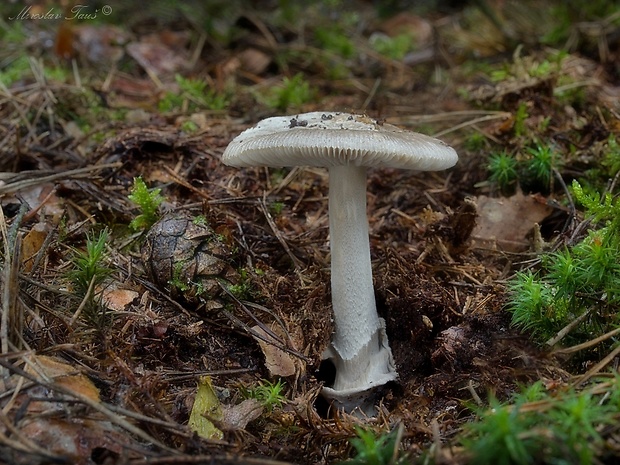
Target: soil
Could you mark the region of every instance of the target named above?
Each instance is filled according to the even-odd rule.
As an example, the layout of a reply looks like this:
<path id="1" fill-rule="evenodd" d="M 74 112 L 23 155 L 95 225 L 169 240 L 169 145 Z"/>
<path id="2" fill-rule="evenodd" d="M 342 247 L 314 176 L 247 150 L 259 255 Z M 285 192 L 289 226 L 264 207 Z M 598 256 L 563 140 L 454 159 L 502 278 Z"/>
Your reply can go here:
<path id="1" fill-rule="evenodd" d="M 510 251 L 475 231 L 482 220 L 476 201 L 483 195 L 511 203 L 488 179 L 488 153 L 523 148 L 525 138 L 514 132 L 516 123 L 537 140 L 552 143 L 568 157 L 560 173 L 565 183 L 597 165 L 597 146 L 620 131 L 618 29 L 607 33 L 605 55 L 589 37 L 568 51 L 559 71 L 543 77 L 516 73 L 499 81 L 490 81 L 482 65 L 542 63 L 551 52 L 531 37 L 532 22 L 506 22 L 513 34 L 504 37 L 475 4 L 456 9 L 441 2 L 425 14 L 400 11 L 401 21 L 420 21 L 435 33 L 420 39 L 421 48 L 395 60 L 366 48 L 352 58 L 330 57 L 349 70 L 345 77 L 330 78 L 330 63 L 302 33 L 315 29 L 325 11 L 311 9 L 305 26 L 273 17 L 279 10 L 268 2 L 253 2 L 249 13 L 227 8 L 219 26 L 235 31 L 229 39 L 202 33 L 186 10 L 148 8 L 138 19 L 110 23 L 23 21 L 30 35 L 27 45 L 9 44 L 10 60 L 32 55 L 31 72 L 0 89 L 0 181 L 2 264 L 2 413 L 0 463 L 43 464 L 63 459 L 82 464 L 264 463 L 333 464 L 353 456 L 349 442 L 358 424 L 384 431 L 403 425 L 400 447 L 414 460 L 433 450 L 435 463 L 469 463 L 457 437 L 473 415 L 470 405 L 509 397 L 521 383 L 567 383 L 584 367 L 553 356 L 511 326 L 505 283 L 513 273 L 539 259 L 531 226 L 511 240 Z M 368 213 L 377 310 L 385 321 L 399 379 L 384 387 L 377 417 L 363 419 L 329 410 L 318 393 L 333 374 L 320 360 L 333 332 L 330 293 L 326 171 L 316 168 L 275 169 L 226 167 L 219 160 L 230 139 L 265 116 L 325 110 L 354 111 L 417 131 L 437 134 L 460 153 L 457 167 L 433 174 L 373 168 L 368 174 Z M 224 410 L 240 405 L 247 391 L 262 382 L 283 379 L 285 403 L 250 421 L 216 421 L 223 434 L 220 439 L 200 437 L 187 426 L 199 383 L 206 375 Z M 563 205 L 564 191 L 558 183 L 550 188 L 521 186 L 529 202 L 546 205 L 540 231 L 546 244 L 567 243 L 579 219 Z M 105 278 L 81 295 L 69 274 L 88 241 L 105 229 Z M 157 209 L 158 221 L 145 232 L 128 227 L 141 210 L 128 199 L 138 175 L 166 199 Z M 258 97 L 300 72 L 316 92 L 313 98 L 278 110 Z M 197 104 L 180 89 L 175 73 L 208 83 L 206 88 L 229 93 L 227 106 L 214 110 Z M 280 356 L 292 360 L 293 372 L 279 377 L 269 370 L 256 326 L 274 335 Z M 356 2 L 361 25 L 354 42 L 392 25 L 367 2 Z M 583 91 L 574 101 L 559 100 L 557 90 L 566 75 Z M 179 106 L 165 111 L 156 104 L 169 93 L 182 96 Z M 45 78 L 41 66 L 65 69 L 66 82 Z M 470 17 L 481 18 L 480 37 L 466 27 Z M 528 116 L 519 123 L 516 115 L 524 105 Z M 57 7 L 39 1 L 33 11 Z M 536 6 L 527 4 L 529 19 L 537 15 Z M 51 50 L 33 31 L 55 44 Z M 504 2 L 489 2 L 500 12 Z"/>

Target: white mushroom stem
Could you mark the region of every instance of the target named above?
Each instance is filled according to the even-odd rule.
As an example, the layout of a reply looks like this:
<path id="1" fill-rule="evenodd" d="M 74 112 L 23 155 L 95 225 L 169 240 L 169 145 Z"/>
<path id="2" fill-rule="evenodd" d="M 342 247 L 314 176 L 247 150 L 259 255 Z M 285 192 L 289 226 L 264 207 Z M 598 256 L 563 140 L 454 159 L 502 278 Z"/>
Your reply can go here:
<path id="1" fill-rule="evenodd" d="M 366 205 L 366 168 L 350 165 L 329 167 L 329 208 L 331 267 L 331 284 L 335 331 L 331 346 L 324 356 L 334 362 L 336 369 L 336 379 L 332 388 L 335 394 L 339 392 L 361 392 L 396 378 L 391 353 L 387 344 L 383 322 L 377 315 L 373 286 Z"/>

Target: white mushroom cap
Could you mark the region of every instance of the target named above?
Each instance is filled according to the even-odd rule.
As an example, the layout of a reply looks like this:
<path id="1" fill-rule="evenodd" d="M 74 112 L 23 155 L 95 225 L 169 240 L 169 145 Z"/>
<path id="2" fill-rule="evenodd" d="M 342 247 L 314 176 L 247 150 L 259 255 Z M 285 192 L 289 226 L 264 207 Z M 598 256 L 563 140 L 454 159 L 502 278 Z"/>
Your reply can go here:
<path id="1" fill-rule="evenodd" d="M 443 170 L 454 165 L 458 157 L 453 149 L 441 141 L 425 135 L 400 129 L 392 125 L 380 123 L 365 116 L 334 112 L 312 112 L 295 116 L 267 118 L 239 135 L 229 144 L 222 157 L 224 164 L 237 167 L 260 166 L 278 167 L 287 166 L 321 166 L 325 167 L 343 165 L 374 167 L 384 167 L 425 171 Z"/>

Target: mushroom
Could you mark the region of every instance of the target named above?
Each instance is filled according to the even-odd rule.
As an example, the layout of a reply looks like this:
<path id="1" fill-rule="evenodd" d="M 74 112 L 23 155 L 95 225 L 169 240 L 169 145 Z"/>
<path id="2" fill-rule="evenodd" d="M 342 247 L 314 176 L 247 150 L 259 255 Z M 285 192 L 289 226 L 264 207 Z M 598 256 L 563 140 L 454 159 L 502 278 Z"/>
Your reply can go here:
<path id="1" fill-rule="evenodd" d="M 320 166 L 329 168 L 329 216 L 331 263 L 331 289 L 335 331 L 330 345 L 323 354 L 323 358 L 332 361 L 336 370 L 334 385 L 323 387 L 323 396 L 348 412 L 360 409 L 371 416 L 374 408 L 372 395 L 376 388 L 396 379 L 397 374 L 386 334 L 384 321 L 377 314 L 373 285 L 366 205 L 366 167 L 384 167 L 428 171 L 443 170 L 457 163 L 457 153 L 444 143 L 428 136 L 408 131 L 359 115 L 334 112 L 312 112 L 291 117 L 271 117 L 246 130 L 231 141 L 222 156 L 223 163 L 237 167 L 262 166 L 272 167 L 293 166 Z"/>

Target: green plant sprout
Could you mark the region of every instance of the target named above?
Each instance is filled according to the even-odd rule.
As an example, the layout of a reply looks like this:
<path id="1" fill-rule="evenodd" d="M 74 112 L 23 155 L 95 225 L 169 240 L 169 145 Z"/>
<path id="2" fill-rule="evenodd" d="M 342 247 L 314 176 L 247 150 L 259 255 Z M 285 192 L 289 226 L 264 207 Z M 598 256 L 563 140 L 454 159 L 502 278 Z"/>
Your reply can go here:
<path id="1" fill-rule="evenodd" d="M 571 188 L 576 199 L 585 209 L 585 214 L 593 225 L 599 225 L 599 229 L 591 229 L 586 237 L 575 246 L 542 256 L 542 269 L 537 272 L 529 271 L 517 273 L 508 286 L 510 298 L 508 308 L 512 315 L 512 323 L 520 329 L 531 332 L 534 339 L 540 342 L 554 343 L 556 334 L 564 328 L 572 328 L 568 339 L 573 343 L 583 342 L 611 330 L 617 323 L 617 315 L 620 310 L 620 200 L 608 193 L 603 196 L 595 192 L 586 193 L 578 181 L 573 181 Z"/>
<path id="2" fill-rule="evenodd" d="M 303 74 L 299 73 L 291 78 L 285 77 L 281 85 L 272 88 L 264 100 L 267 105 L 280 111 L 285 111 L 290 108 L 298 108 L 314 99 L 315 91 L 305 79 Z"/>
<path id="3" fill-rule="evenodd" d="M 197 124 L 193 121 L 189 120 L 187 120 L 182 123 L 180 127 L 183 132 L 190 134 L 196 132 L 199 128 Z"/>
<path id="4" fill-rule="evenodd" d="M 249 300 L 251 297 L 253 289 L 250 279 L 250 275 L 247 269 L 241 266 L 238 270 L 239 279 L 237 283 L 226 283 L 226 287 L 229 292 L 237 299 L 242 301 L 245 300 Z"/>
<path id="5" fill-rule="evenodd" d="M 82 301 L 70 320 L 71 325 L 80 317 L 94 328 L 102 329 L 109 326 L 112 321 L 111 315 L 101 301 L 98 288 L 112 272 L 112 269 L 103 264 L 105 257 L 105 250 L 109 237 L 108 231 L 104 229 L 100 231 L 98 235 L 89 235 L 87 238 L 85 251 L 75 251 L 72 261 L 73 269 L 67 273 L 67 277 L 73 284 L 75 293 Z"/>
<path id="6" fill-rule="evenodd" d="M 209 222 L 205 215 L 197 215 L 192 219 L 192 223 L 199 226 L 208 226 L 209 224 Z"/>
<path id="7" fill-rule="evenodd" d="M 328 77 L 336 80 L 345 78 L 351 73 L 350 68 L 349 61 L 355 57 L 357 52 L 356 46 L 342 25 L 337 26 L 329 25 L 331 26 L 318 27 L 314 32 L 314 39 L 318 46 L 317 48 L 296 57 L 296 59 L 306 61 L 310 58 L 311 60 L 316 62 L 316 66 L 324 69 Z"/>
<path id="8" fill-rule="evenodd" d="M 529 116 L 527 109 L 527 102 L 520 102 L 520 103 L 515 114 L 514 121 L 514 133 L 517 138 L 524 136 L 526 133 L 526 127 L 525 122 Z"/>
<path id="9" fill-rule="evenodd" d="M 557 154 L 551 146 L 538 144 L 535 148 L 528 148 L 527 152 L 529 156 L 525 163 L 525 172 L 528 178 L 545 189 L 549 189 L 551 185 L 553 169 L 558 167 L 559 162 Z"/>
<path id="10" fill-rule="evenodd" d="M 16 82 L 28 75 L 32 73 L 29 59 L 25 56 L 20 56 L 0 71 L 0 83 L 9 88 Z"/>
<path id="11" fill-rule="evenodd" d="M 267 412 L 273 411 L 273 409 L 282 407 L 286 401 L 286 398 L 283 393 L 285 385 L 281 380 L 274 383 L 269 381 L 260 381 L 258 385 L 253 388 L 248 390 L 243 393 L 246 398 L 251 398 L 255 399 L 264 407 Z"/>
<path id="12" fill-rule="evenodd" d="M 149 229 L 159 218 L 158 210 L 160 205 L 166 199 L 160 194 L 161 189 L 157 188 L 149 189 L 141 177 L 136 177 L 131 192 L 128 197 L 133 203 L 137 204 L 142 212 L 130 222 L 130 228 L 136 231 Z"/>
<path id="13" fill-rule="evenodd" d="M 522 47 L 518 47 L 513 54 L 513 63 L 503 63 L 499 68 L 490 70 L 490 77 L 493 82 L 500 82 L 510 80 L 528 80 L 533 78 L 542 79 L 550 78 L 557 74 L 560 70 L 564 59 L 569 55 L 565 52 L 561 51 L 550 52 L 548 56 L 541 60 L 534 56 L 521 56 Z"/>
<path id="14" fill-rule="evenodd" d="M 539 190 L 544 191 L 551 190 L 554 170 L 560 166 L 559 156 L 551 146 L 538 144 L 534 147 L 527 148 L 523 157 L 518 158 L 504 151 L 490 156 L 487 166 L 490 181 L 498 187 L 502 193 L 507 194 L 513 192 L 518 182 L 521 186 L 528 190 Z"/>
<path id="15" fill-rule="evenodd" d="M 270 213 L 275 216 L 279 216 L 282 212 L 285 206 L 284 202 L 279 201 L 275 201 L 275 202 L 270 203 L 269 208 Z"/>
<path id="16" fill-rule="evenodd" d="M 478 419 L 467 424 L 463 445 L 472 455 L 472 463 L 483 465 L 507 464 L 522 465 L 537 463 L 572 464 L 588 465 L 600 462 L 596 459 L 604 454 L 604 442 L 600 433 L 604 427 L 616 425 L 619 394 L 617 377 L 609 389 L 600 394 L 592 394 L 595 390 L 578 392 L 572 389 L 552 394 L 546 392 L 541 382 L 523 388 L 506 403 L 502 403 L 491 397 L 488 407 L 473 407 Z"/>
<path id="17" fill-rule="evenodd" d="M 487 168 L 490 174 L 489 180 L 498 186 L 498 187 L 503 194 L 514 190 L 518 176 L 517 167 L 517 160 L 511 155 L 505 152 L 493 154 L 489 157 Z"/>
<path id="18" fill-rule="evenodd" d="M 487 143 L 487 139 L 485 135 L 479 131 L 475 131 L 468 135 L 464 143 L 465 147 L 468 151 L 474 152 L 478 152 L 482 150 L 486 147 Z"/>
<path id="19" fill-rule="evenodd" d="M 396 465 L 405 464 L 407 459 L 406 456 L 399 456 L 399 441 L 402 434 L 402 428 L 397 428 L 388 433 L 382 434 L 378 436 L 370 429 L 366 429 L 356 426 L 355 430 L 358 437 L 350 439 L 350 443 L 357 453 L 354 458 L 340 464 L 341 465 Z"/>
<path id="20" fill-rule="evenodd" d="M 76 294 L 83 297 L 87 295 L 89 289 L 99 286 L 113 271 L 102 263 L 105 257 L 105 250 L 109 237 L 108 231 L 104 229 L 96 236 L 94 234 L 87 237 L 86 247 L 86 251 L 75 251 L 74 256 L 72 259 L 73 269 L 68 273 L 68 277 L 73 284 Z"/>

